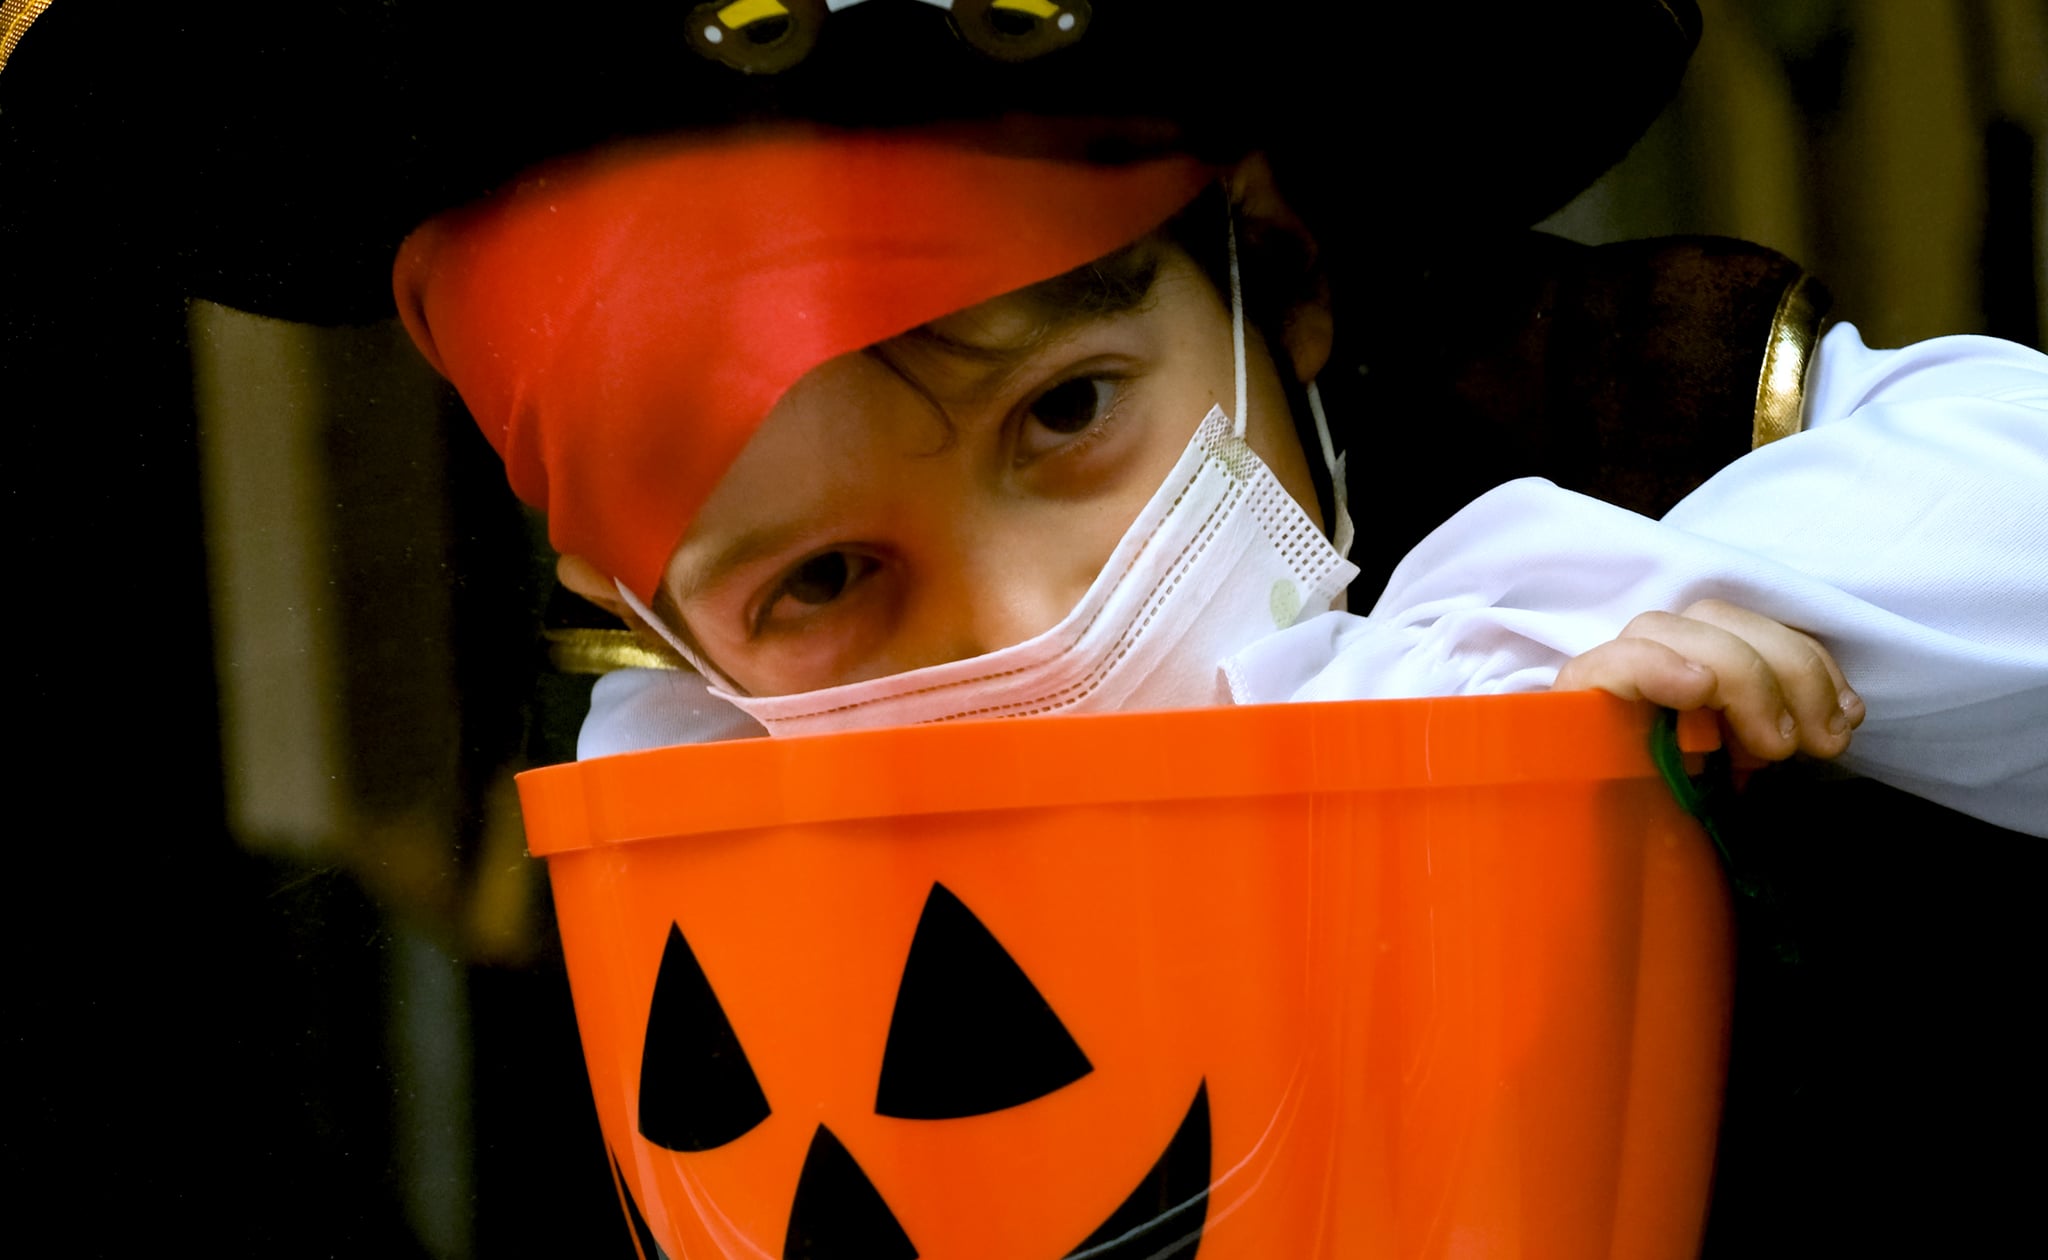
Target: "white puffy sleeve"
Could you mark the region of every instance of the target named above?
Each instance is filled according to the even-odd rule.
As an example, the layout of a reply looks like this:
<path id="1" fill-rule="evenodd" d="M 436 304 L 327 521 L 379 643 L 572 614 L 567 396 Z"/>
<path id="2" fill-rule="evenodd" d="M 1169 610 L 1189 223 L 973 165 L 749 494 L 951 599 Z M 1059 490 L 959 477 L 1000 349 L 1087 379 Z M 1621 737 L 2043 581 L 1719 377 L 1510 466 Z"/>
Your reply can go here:
<path id="1" fill-rule="evenodd" d="M 1368 617 L 1329 613 L 1271 637 L 1224 664 L 1238 702 L 1492 693 L 1545 688 L 1564 661 L 1613 637 L 1636 613 L 1720 597 L 1806 631 L 1826 643 L 1867 705 L 1868 717 L 1842 762 L 1854 770 L 2007 827 L 2048 836 L 2048 356 L 1982 336 L 1941 338 L 1895 351 L 1871 351 L 1847 324 L 1825 337 L 1808 379 L 1806 429 L 1734 462 L 1657 522 L 1533 479 L 1511 483 L 1484 495 L 1424 540 L 1400 565 Z"/>
<path id="2" fill-rule="evenodd" d="M 578 734 L 577 756 L 579 760 L 651 748 L 765 736 L 765 731 L 742 711 L 710 694 L 703 676 L 684 670 L 627 668 L 601 675 L 593 686 L 590 708 Z"/>

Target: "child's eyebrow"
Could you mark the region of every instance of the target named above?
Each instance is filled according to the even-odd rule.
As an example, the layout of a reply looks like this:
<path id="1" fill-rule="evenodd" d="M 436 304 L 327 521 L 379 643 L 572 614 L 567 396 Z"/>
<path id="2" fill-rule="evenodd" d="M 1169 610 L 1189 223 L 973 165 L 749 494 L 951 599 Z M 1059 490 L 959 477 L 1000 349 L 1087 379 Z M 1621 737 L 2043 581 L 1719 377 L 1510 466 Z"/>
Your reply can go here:
<path id="1" fill-rule="evenodd" d="M 955 383 L 953 392 L 978 393 L 999 389 L 1037 354 L 1090 322 L 1111 319 L 1143 308 L 1150 297 L 1163 261 L 1157 247 L 1148 238 L 1109 255 L 996 300 L 1017 307 L 1022 327 L 1008 335 L 980 339 L 951 332 L 939 326 L 944 320 L 921 325 L 864 351 L 915 390 L 943 418 L 950 418 L 935 392 L 894 351 L 899 346 L 948 357 L 982 369 L 969 380 Z"/>
<path id="2" fill-rule="evenodd" d="M 924 325 L 868 349 L 865 353 L 893 373 L 942 415 L 948 413 L 936 390 L 897 353 L 898 347 L 913 347 L 919 355 L 934 355 L 958 361 L 969 372 L 948 382 L 947 394 L 978 396 L 998 391 L 1040 352 L 1095 316 L 1065 311 L 1038 322 L 1014 337 L 981 341 L 956 336 Z"/>
<path id="3" fill-rule="evenodd" d="M 968 360 L 1019 360 L 1082 323 L 1128 313 L 1146 304 L 1163 262 L 1157 243 L 1148 237 L 1092 262 L 1024 288 L 1004 299 L 1037 317 L 1031 325 L 1013 336 L 985 342 L 946 333 L 930 322 L 903 335 Z"/>
<path id="4" fill-rule="evenodd" d="M 745 530 L 705 560 L 682 567 L 673 583 L 674 600 L 680 606 L 720 586 L 733 572 L 759 559 L 782 551 L 815 528 L 814 522 L 798 517 Z"/>
<path id="5" fill-rule="evenodd" d="M 1052 336 L 1054 330 L 1046 323 L 1040 323 L 1013 337 L 978 340 L 946 333 L 930 325 L 920 326 L 875 347 L 876 351 L 885 351 L 890 343 L 914 342 L 919 349 L 960 359 L 969 363 L 995 366 L 1015 362 L 1027 357 Z M 1064 326 L 1076 321 L 1062 318 L 1056 322 Z"/>

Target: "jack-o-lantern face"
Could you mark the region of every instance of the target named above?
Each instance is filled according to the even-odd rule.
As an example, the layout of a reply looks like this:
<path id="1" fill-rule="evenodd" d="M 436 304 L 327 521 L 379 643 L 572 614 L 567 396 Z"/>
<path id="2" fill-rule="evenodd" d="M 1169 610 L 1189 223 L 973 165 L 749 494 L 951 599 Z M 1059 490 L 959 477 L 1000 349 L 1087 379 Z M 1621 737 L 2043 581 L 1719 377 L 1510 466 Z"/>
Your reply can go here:
<path id="1" fill-rule="evenodd" d="M 1465 1253 L 1678 1256 L 1695 1249 L 1711 1156 L 1726 987 L 1725 903 L 1712 850 L 1679 814 L 1643 753 L 1645 730 L 1604 696 L 1525 696 L 1501 704 L 1321 705 L 976 724 L 672 749 L 538 771 L 521 782 L 532 843 L 546 855 L 594 1098 L 642 1256 L 697 1260 L 1127 1260 L 1141 1256 L 1207 1260 L 1409 1260 Z M 1559 737 L 1560 714 L 1601 719 Z"/>
<path id="2" fill-rule="evenodd" d="M 874 1102 L 875 1115 L 910 1120 L 956 1120 L 1023 1106 L 1063 1088 L 1094 1070 L 1086 1055 L 1014 958 L 952 891 L 935 883 L 917 923 L 889 1024 Z M 718 997 L 681 928 L 672 923 L 656 979 L 641 1062 L 637 1131 L 649 1142 L 673 1152 L 704 1152 L 739 1141 L 773 1114 L 769 1100 Z M 1152 1168 L 1121 1205 L 1066 1254 L 1107 1260 L 1138 1256 L 1192 1260 L 1199 1248 L 1211 1170 L 1208 1092 L 1204 1082 Z M 919 1251 L 853 1154 L 822 1122 L 813 1133 L 795 1184 L 782 1257 L 912 1260 Z M 623 1194 L 629 1221 L 649 1260 L 659 1249 L 629 1192 Z"/>

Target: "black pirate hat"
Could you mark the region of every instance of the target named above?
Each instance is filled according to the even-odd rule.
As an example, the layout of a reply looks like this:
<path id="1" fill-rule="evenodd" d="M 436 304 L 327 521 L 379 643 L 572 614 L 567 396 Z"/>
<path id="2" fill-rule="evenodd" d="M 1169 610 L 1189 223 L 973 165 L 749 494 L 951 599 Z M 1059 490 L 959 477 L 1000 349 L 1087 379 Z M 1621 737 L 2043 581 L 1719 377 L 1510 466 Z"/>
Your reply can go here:
<path id="1" fill-rule="evenodd" d="M 13 6 L 15 42 L 0 81 L 0 211 L 6 250 L 33 248 L 22 225 L 50 221 L 57 208 L 113 218 L 191 293 L 250 310 L 319 322 L 351 322 L 390 313 L 389 262 L 404 232 L 439 209 L 476 197 L 532 163 L 622 137 L 800 120 L 861 128 L 957 121 L 999 130 L 1004 144 L 1076 148 L 1110 161 L 1162 146 L 1220 158 L 1262 147 L 1320 235 L 1416 236 L 1527 224 L 1556 208 L 1620 157 L 1667 102 L 1698 37 L 1698 10 L 1685 0 L 1618 0 L 1417 7 L 1330 3 L 1278 7 L 1217 0 L 749 0 L 745 4 L 625 2 L 581 9 L 476 0 L 155 6 L 117 17 L 75 0 Z"/>

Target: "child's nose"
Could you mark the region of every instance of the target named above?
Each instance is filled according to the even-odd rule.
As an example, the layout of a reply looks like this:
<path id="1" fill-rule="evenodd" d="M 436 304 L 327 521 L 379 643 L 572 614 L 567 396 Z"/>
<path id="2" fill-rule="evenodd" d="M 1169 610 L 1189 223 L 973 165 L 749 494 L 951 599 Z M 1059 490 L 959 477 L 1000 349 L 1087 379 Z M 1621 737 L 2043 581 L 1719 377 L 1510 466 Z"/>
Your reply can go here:
<path id="1" fill-rule="evenodd" d="M 962 657 L 981 655 L 1027 641 L 1057 625 L 1081 600 L 1095 576 L 1094 568 L 1058 554 L 1048 547 L 1027 543 L 1017 548 L 992 549 L 976 558 L 969 571 L 969 614 L 963 621 Z"/>
<path id="2" fill-rule="evenodd" d="M 967 630 L 964 656 L 978 656 L 1022 643 L 1042 633 L 1056 624 L 1072 606 L 1071 600 L 1064 607 L 1054 598 L 1040 591 L 1019 589 L 1023 584 L 1012 582 L 988 583 L 993 588 L 976 602 Z"/>

